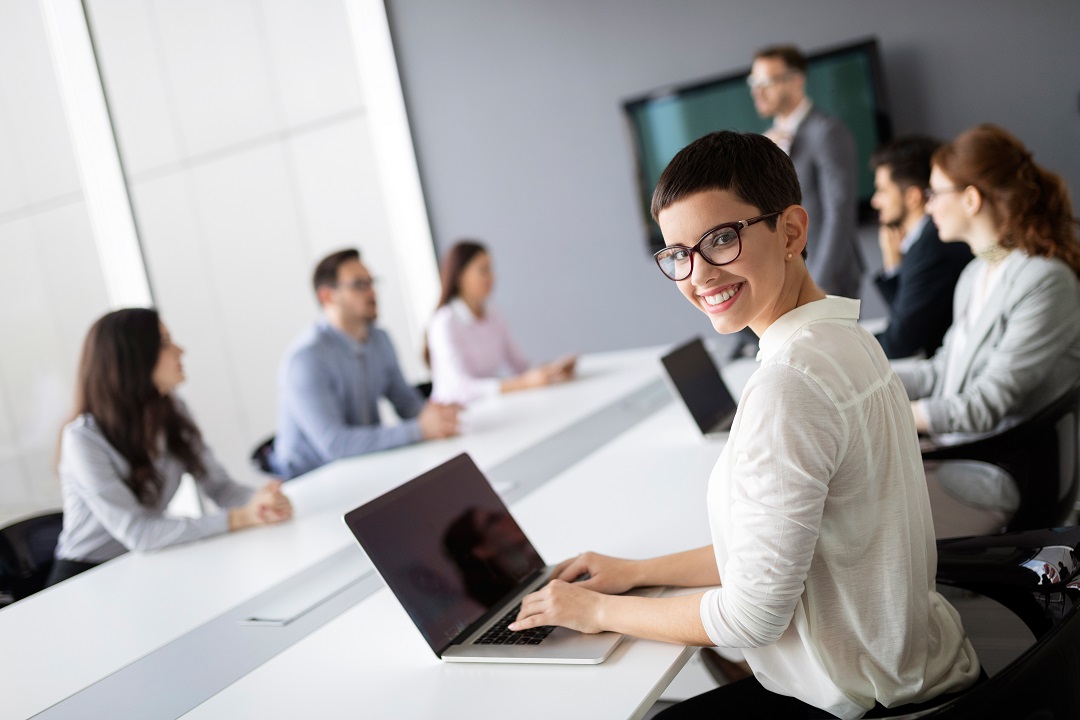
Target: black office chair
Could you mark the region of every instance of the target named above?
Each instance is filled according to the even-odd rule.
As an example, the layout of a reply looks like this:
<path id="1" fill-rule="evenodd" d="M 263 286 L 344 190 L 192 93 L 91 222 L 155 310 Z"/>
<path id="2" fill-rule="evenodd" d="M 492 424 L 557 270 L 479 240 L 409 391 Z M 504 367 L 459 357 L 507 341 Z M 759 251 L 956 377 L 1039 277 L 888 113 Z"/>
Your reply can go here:
<path id="1" fill-rule="evenodd" d="M 938 541 L 938 583 L 968 590 L 998 601 L 1017 615 L 1035 635 L 1035 643 L 1000 672 L 958 697 L 938 707 L 902 717 L 939 720 L 958 720 L 962 718 L 1008 718 L 1012 720 L 1071 720 L 1080 716 L 1080 561 L 1080 527 L 1061 528 Z"/>
<path id="2" fill-rule="evenodd" d="M 271 436 L 259 444 L 252 452 L 249 459 L 254 469 L 260 472 L 271 475 L 277 475 L 270 462 L 270 457 L 272 453 L 275 436 Z"/>
<path id="3" fill-rule="evenodd" d="M 0 598 L 0 606 L 31 596 L 43 588 L 53 564 L 54 553 L 62 526 L 62 512 L 52 512 L 24 519 L 0 529 Z"/>
<path id="4" fill-rule="evenodd" d="M 1004 471 L 1014 484 L 1018 495 L 1018 506 L 1005 528 L 1006 532 L 1052 527 L 1068 521 L 1080 486 L 1080 385 L 1077 385 L 1051 404 L 1018 425 L 965 443 L 945 446 L 923 446 L 923 461 L 969 460 L 989 464 Z M 978 462 L 970 466 L 977 472 Z"/>

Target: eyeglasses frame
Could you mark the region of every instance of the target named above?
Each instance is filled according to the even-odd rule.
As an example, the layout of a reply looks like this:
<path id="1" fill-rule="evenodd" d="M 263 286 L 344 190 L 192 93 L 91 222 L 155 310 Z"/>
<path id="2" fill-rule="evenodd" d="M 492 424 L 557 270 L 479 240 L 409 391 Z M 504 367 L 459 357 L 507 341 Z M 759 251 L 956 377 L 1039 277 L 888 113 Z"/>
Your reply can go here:
<path id="1" fill-rule="evenodd" d="M 693 255 L 696 251 L 707 263 L 716 267 L 721 267 L 737 260 L 741 255 L 742 244 L 741 231 L 756 223 L 769 218 L 780 215 L 785 211 L 775 211 L 757 216 L 749 219 L 719 224 L 703 233 L 694 246 L 673 245 L 667 246 L 654 253 L 654 260 L 664 276 L 670 280 L 677 282 L 687 279 L 693 273 Z M 717 231 L 724 228 L 730 228 L 735 231 L 738 243 L 738 251 L 732 259 L 722 263 L 718 263 L 711 260 L 701 251 L 701 244 L 708 237 Z M 660 264 L 660 254 L 676 248 L 688 251 L 690 255 L 690 268 L 686 275 L 680 278 L 675 278 L 668 275 Z"/>
<path id="2" fill-rule="evenodd" d="M 367 292 L 373 290 L 377 283 L 377 278 L 373 277 L 366 280 L 362 279 L 358 279 L 347 282 L 336 282 L 328 286 L 334 289 L 338 289 L 349 290 L 359 292 Z"/>
<path id="3" fill-rule="evenodd" d="M 956 193 L 965 191 L 970 185 L 968 186 L 956 186 L 948 188 L 936 189 L 928 186 L 923 191 L 924 201 L 929 202 L 936 199 L 940 195 L 951 193 Z"/>

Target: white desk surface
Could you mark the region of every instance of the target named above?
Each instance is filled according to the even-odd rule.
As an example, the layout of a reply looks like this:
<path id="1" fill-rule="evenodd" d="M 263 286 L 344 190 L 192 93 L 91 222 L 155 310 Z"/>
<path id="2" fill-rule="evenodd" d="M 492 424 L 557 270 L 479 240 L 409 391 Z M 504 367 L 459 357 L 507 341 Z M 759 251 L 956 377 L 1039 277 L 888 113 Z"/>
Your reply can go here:
<path id="1" fill-rule="evenodd" d="M 592 666 L 459 664 L 439 662 L 390 591 L 383 588 L 184 716 L 185 720 L 202 720 L 247 717 L 282 718 L 300 716 L 324 718 L 391 717 L 637 718 L 645 713 L 689 657 L 693 649 L 628 638 L 603 664 Z M 680 407 L 672 403 L 564 472 L 515 505 L 512 512 L 548 563 L 589 548 L 626 557 L 647 557 L 709 544 L 710 538 L 704 500 L 708 478 L 723 443 L 705 443 Z"/>
<path id="2" fill-rule="evenodd" d="M 499 397 L 468 411 L 466 433 L 459 437 L 336 462 L 285 485 L 297 513 L 290 523 L 229 534 L 145 555 L 129 554 L 0 611 L 0 673 L 5 689 L 0 718 L 25 718 L 38 713 L 354 543 L 340 519 L 341 514 L 457 454 L 467 450 L 482 469 L 489 469 L 659 378 L 658 348 L 587 356 L 579 362 L 580 378 L 569 384 Z M 678 532 L 692 530 L 673 514 L 676 508 L 703 507 L 703 485 L 677 503 L 668 483 L 692 480 L 704 484 L 711 461 L 673 478 L 671 457 L 689 459 L 718 454 L 720 446 L 703 444 L 681 407 L 672 404 L 625 435 L 635 437 L 626 452 L 653 448 L 653 453 L 619 465 L 606 447 L 594 455 L 608 459 L 600 464 L 592 456 L 513 506 L 515 515 L 549 560 L 591 546 L 630 555 L 655 554 L 687 546 Z M 364 638 L 384 632 L 415 641 L 400 651 L 405 673 L 437 674 L 434 684 L 413 692 L 438 700 L 446 678 L 521 671 L 517 668 L 447 667 L 436 660 L 387 590 L 382 590 L 279 656 L 285 661 L 337 636 L 359 639 L 354 662 L 371 663 Z M 627 493 L 609 493 L 606 507 L 662 523 L 663 534 L 636 532 L 614 544 L 604 525 L 586 521 L 595 509 L 577 505 L 560 508 L 561 522 L 552 523 L 542 514 L 555 511 L 559 495 L 551 496 L 553 486 L 564 494 L 599 499 L 612 482 L 627 485 Z M 606 677 L 612 668 L 635 664 L 643 642 L 622 647 L 598 671 Z M 681 648 L 665 648 L 672 655 L 665 662 L 676 671 L 685 659 Z M 236 686 L 237 691 L 262 684 L 260 671 Z M 318 681 L 310 672 L 288 684 L 294 688 Z M 543 668 L 542 674 L 567 673 L 568 668 Z M 330 653 L 313 662 L 326 669 Z M 360 612 L 360 607 L 386 608 L 386 612 Z M 657 430 L 656 436 L 640 435 L 644 426 Z M 580 467 L 592 467 L 591 476 L 582 479 Z M 214 713 L 212 701 L 196 711 Z M 679 431 L 664 433 L 662 420 Z M 651 682 L 669 681 L 658 672 Z M 234 695 L 220 692 L 224 704 Z M 275 706 L 270 716 L 285 715 Z"/>

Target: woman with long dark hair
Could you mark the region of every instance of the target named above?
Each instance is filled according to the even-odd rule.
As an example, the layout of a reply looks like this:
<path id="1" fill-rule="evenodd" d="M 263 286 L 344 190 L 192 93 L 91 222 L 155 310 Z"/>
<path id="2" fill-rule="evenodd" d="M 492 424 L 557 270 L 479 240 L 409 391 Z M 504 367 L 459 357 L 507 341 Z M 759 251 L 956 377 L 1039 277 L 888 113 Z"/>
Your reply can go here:
<path id="1" fill-rule="evenodd" d="M 292 517 L 291 503 L 280 491 L 280 481 L 273 481 L 256 491 L 234 482 L 213 456 L 182 402 L 172 392 L 184 379 L 181 357 L 184 349 L 174 343 L 155 309 L 123 309 L 106 314 L 92 325 L 83 346 L 77 381 L 74 417 L 62 430 L 58 469 L 62 488 L 64 521 L 50 578 L 50 585 L 132 550 L 146 551 L 256 525 L 274 523 Z M 171 517 L 164 512 L 185 473 L 190 473 L 204 492 L 228 512 L 196 518 Z"/>
<path id="2" fill-rule="evenodd" d="M 433 400 L 445 403 L 466 403 L 484 396 L 542 386 L 567 380 L 573 376 L 576 358 L 571 356 L 532 368 L 512 338 L 506 321 L 488 302 L 494 283 L 490 254 L 479 242 L 464 240 L 453 245 L 444 258 L 441 271 L 442 287 L 438 307 L 429 327 L 426 357 L 433 374 Z"/>
<path id="3" fill-rule="evenodd" d="M 963 133 L 934 153 L 927 207 L 944 241 L 962 240 L 970 246 L 975 258 L 960 275 L 955 291 L 953 323 L 933 358 L 897 370 L 912 401 L 912 409 L 919 431 L 935 434 L 990 432 L 1031 415 L 1067 391 L 1080 377 L 1080 250 L 1071 203 L 1061 178 L 1039 166 L 1021 142 L 998 126 L 980 125 Z"/>

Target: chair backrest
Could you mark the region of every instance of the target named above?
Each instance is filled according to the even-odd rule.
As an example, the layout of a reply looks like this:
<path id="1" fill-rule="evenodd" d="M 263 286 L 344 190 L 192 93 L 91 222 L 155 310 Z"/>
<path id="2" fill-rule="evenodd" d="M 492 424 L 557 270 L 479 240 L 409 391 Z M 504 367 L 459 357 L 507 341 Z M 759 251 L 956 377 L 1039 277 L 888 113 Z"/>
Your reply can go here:
<path id="1" fill-rule="evenodd" d="M 991 463 L 1005 470 L 1016 483 L 1020 498 L 1019 507 L 1006 528 L 1007 532 L 1049 527 L 1065 522 L 1072 511 L 1080 485 L 1080 385 L 1075 385 L 1069 391 L 1028 419 L 1002 431 L 970 442 L 924 450 L 923 460 L 973 459 Z"/>
<path id="2" fill-rule="evenodd" d="M 250 459 L 252 465 L 256 470 L 267 474 L 274 475 L 275 471 L 270 461 L 270 457 L 273 451 L 273 444 L 276 437 L 272 435 L 260 443 L 252 452 Z"/>
<path id="3" fill-rule="evenodd" d="M 1036 643 L 993 677 L 944 705 L 912 717 L 940 720 L 967 718 L 1007 718 L 1021 720 L 1074 719 L 1080 714 L 1080 559 L 1080 526 L 992 536 L 939 541 L 938 582 L 967 589 L 997 600 L 1021 617 L 1036 636 Z"/>
<path id="4" fill-rule="evenodd" d="M 4 590 L 16 600 L 24 598 L 42 589 L 52 566 L 54 553 L 62 526 L 62 512 L 53 512 L 21 520 L 0 530 L 0 589 Z"/>

